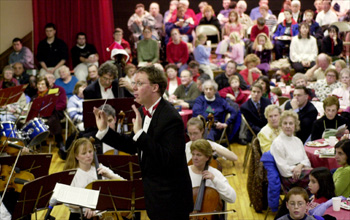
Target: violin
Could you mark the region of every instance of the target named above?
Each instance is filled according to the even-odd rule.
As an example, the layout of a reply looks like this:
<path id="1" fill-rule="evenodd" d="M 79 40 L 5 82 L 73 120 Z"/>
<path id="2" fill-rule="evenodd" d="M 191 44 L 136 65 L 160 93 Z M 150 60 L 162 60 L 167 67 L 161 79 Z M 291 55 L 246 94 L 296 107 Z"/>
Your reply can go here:
<path id="1" fill-rule="evenodd" d="M 208 213 L 208 215 L 203 215 L 193 216 L 189 218 L 192 220 L 210 220 L 215 219 L 215 217 L 209 213 L 217 212 L 222 210 L 223 206 L 219 193 L 213 188 L 205 186 L 206 180 L 207 179 L 202 179 L 201 183 L 199 187 L 194 187 L 193 190 L 193 199 L 195 202 L 193 214 L 204 213 Z M 204 169 L 204 170 L 208 170 L 208 163 L 207 163 Z"/>
<path id="2" fill-rule="evenodd" d="M 11 170 L 14 168 L 8 165 L 1 165 L 0 184 L 0 192 L 2 192 L 5 190 L 7 182 L 9 182 L 8 188 L 13 188 L 16 192 L 20 193 L 22 190 L 25 183 L 34 180 L 35 178 L 33 174 L 27 171 L 21 171 L 17 168 L 14 169 L 14 173 L 10 179 Z"/>
<path id="3" fill-rule="evenodd" d="M 207 119 L 208 117 L 208 121 L 206 125 L 207 127 L 208 133 L 209 133 L 214 123 L 214 117 L 213 113 L 209 113 Z"/>
<path id="4" fill-rule="evenodd" d="M 17 156 L 19 151 L 26 145 L 21 141 L 10 141 L 7 136 L 2 136 L 0 139 L 0 153 L 5 152 L 8 154 L 12 156 Z M 22 148 L 20 148 L 21 146 Z"/>
<path id="5" fill-rule="evenodd" d="M 123 128 L 125 117 L 125 112 L 124 114 L 123 110 L 121 110 L 118 115 L 117 128 L 117 132 L 121 133 L 122 135 L 124 132 L 124 126 Z"/>

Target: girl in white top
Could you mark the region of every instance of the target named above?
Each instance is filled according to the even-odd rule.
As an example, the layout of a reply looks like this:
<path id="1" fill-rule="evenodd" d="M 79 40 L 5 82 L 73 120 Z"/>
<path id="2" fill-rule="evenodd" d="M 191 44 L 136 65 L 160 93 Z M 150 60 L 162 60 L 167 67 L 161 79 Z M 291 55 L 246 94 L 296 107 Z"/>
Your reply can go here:
<path id="1" fill-rule="evenodd" d="M 187 126 L 188 135 L 190 139 L 190 141 L 186 143 L 186 149 L 185 147 L 187 162 L 188 162 L 192 159 L 192 155 L 190 147 L 192 143 L 193 142 L 199 139 L 203 138 L 205 129 L 204 130 L 204 125 L 202 120 L 197 117 L 193 117 L 195 118 L 192 118 L 188 121 Z M 220 156 L 232 161 L 236 161 L 238 159 L 237 155 L 233 152 L 229 150 L 221 145 L 215 142 L 208 140 L 210 141 L 208 141 L 212 148 L 213 154 L 217 154 Z"/>
<path id="2" fill-rule="evenodd" d="M 94 163 L 94 149 L 92 143 L 86 138 L 80 138 L 73 142 L 68 155 L 65 165 L 64 170 L 72 169 L 77 168 L 77 171 L 72 181 L 71 186 L 77 187 L 84 188 L 90 183 L 98 179 L 97 173 L 102 176 L 102 179 L 115 179 L 123 180 L 125 179 L 115 173 L 111 170 L 101 164 L 97 170 Z M 84 217 L 88 219 L 96 215 L 95 211 L 88 208 L 84 209 Z M 73 215 L 77 215 L 77 218 L 79 218 L 79 209 L 73 206 L 69 206 L 71 213 L 71 217 L 73 213 Z"/>
<path id="3" fill-rule="evenodd" d="M 189 171 L 192 183 L 192 187 L 196 187 L 200 186 L 202 179 L 206 179 L 206 186 L 213 188 L 219 193 L 221 199 L 229 203 L 234 203 L 236 199 L 236 193 L 234 189 L 230 185 L 227 180 L 220 171 L 208 165 L 208 170 L 204 170 L 207 163 L 209 164 L 212 157 L 212 150 L 209 142 L 203 139 L 195 140 L 191 145 L 191 149 L 193 162 L 193 165 L 189 166 Z"/>

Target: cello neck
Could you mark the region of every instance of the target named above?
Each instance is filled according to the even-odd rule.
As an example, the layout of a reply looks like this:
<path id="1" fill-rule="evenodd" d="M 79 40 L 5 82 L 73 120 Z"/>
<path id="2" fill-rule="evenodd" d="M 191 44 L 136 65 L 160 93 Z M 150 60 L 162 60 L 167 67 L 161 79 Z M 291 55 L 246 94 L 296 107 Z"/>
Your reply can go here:
<path id="1" fill-rule="evenodd" d="M 97 155 L 97 148 L 95 144 L 95 139 L 93 137 L 89 137 L 89 139 L 92 143 L 94 147 L 95 151 L 94 153 L 94 157 L 96 172 L 98 180 L 101 180 L 102 178 L 102 176 L 100 174 L 99 175 L 97 170 L 99 167 L 99 163 Z"/>
<path id="2" fill-rule="evenodd" d="M 206 186 L 205 187 L 206 181 L 207 180 L 203 178 L 201 182 L 200 188 L 199 189 L 198 194 L 194 207 L 194 211 L 200 212 L 202 207 L 203 199 Z M 204 170 L 208 170 L 208 163 L 206 163 Z"/>

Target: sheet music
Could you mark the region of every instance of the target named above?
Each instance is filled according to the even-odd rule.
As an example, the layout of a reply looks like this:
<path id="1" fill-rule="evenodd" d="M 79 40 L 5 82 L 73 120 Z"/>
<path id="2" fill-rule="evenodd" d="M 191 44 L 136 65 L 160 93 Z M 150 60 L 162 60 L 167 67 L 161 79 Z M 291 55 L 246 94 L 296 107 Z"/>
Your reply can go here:
<path id="1" fill-rule="evenodd" d="M 89 208 L 94 209 L 96 209 L 97 204 L 99 196 L 99 191 L 97 190 L 93 190 L 75 187 L 59 183 L 56 183 L 52 197 L 58 199 L 56 200 L 63 203 L 67 203 L 75 205 Z"/>

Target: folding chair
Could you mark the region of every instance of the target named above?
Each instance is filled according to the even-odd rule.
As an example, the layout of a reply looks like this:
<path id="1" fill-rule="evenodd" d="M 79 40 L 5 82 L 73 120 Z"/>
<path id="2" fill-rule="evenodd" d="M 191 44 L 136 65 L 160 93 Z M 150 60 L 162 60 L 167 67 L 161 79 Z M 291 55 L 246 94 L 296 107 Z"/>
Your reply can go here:
<path id="1" fill-rule="evenodd" d="M 230 144 L 228 139 L 227 132 L 226 133 L 228 125 L 227 127 L 223 129 L 220 139 L 217 141 L 216 142 L 220 144 L 224 143 L 228 144 L 227 145 L 228 148 Z M 231 117 L 230 113 L 227 113 L 225 118 L 225 122 L 227 122 L 227 120 Z"/>
<path id="2" fill-rule="evenodd" d="M 251 150 L 252 150 L 252 142 L 250 142 L 249 144 L 248 142 L 246 149 L 244 158 L 243 169 L 243 173 L 244 173 L 247 166 Z M 253 136 L 252 141 L 256 138 L 257 138 L 257 136 L 245 118 L 243 114 L 241 114 L 242 120 L 247 127 L 250 132 L 251 132 Z"/>
<path id="3" fill-rule="evenodd" d="M 198 25 L 196 29 L 196 36 L 200 35 L 198 34 L 203 34 L 207 36 L 217 36 L 218 41 L 216 42 L 220 42 L 220 32 L 217 28 L 216 26 L 209 24 L 205 24 L 207 25 L 200 24 L 202 25 Z M 214 43 L 216 44 L 211 44 L 211 48 L 216 48 L 218 44 L 219 43 Z"/>

